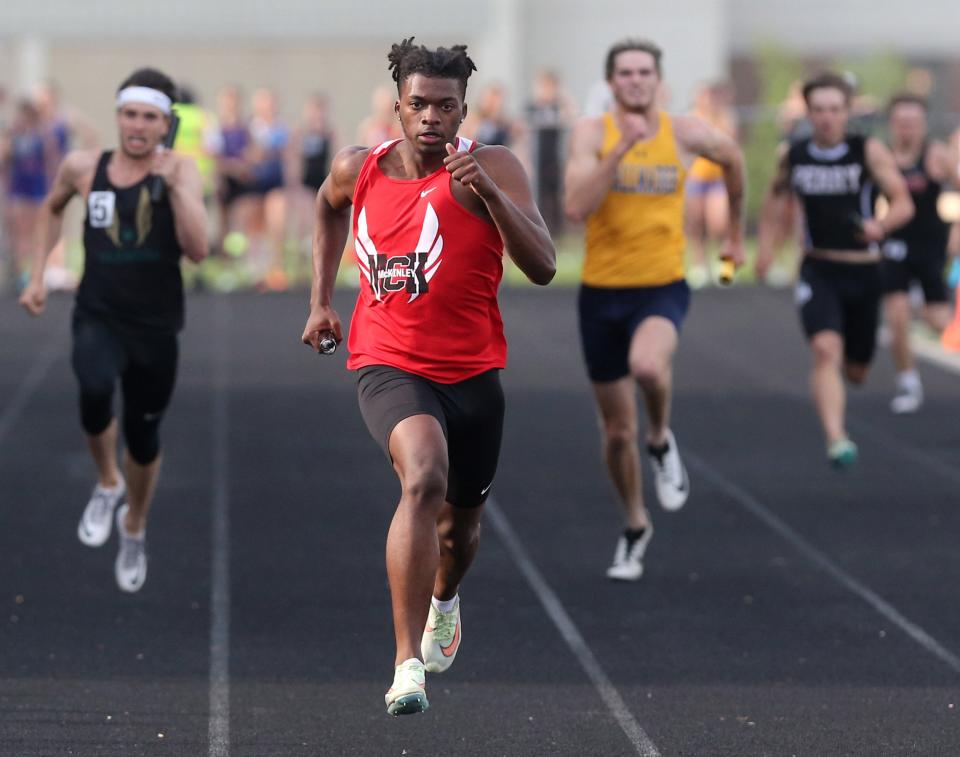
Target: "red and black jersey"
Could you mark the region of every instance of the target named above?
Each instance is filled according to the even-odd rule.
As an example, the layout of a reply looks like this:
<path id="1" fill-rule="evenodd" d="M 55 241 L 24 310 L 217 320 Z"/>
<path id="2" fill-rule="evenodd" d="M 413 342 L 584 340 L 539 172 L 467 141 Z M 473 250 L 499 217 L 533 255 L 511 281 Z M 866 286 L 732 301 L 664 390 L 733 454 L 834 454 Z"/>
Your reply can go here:
<path id="1" fill-rule="evenodd" d="M 926 172 L 926 160 L 930 144 L 925 143 L 914 165 L 900 170 L 906 181 L 915 209 L 914 217 L 905 225 L 890 233 L 890 239 L 904 241 L 909 252 L 919 252 L 927 250 L 940 254 L 947 248 L 950 225 L 939 216 L 938 203 L 943 186 Z"/>
<path id="2" fill-rule="evenodd" d="M 452 178 L 444 166 L 423 179 L 406 180 L 389 177 L 379 168 L 379 162 L 400 140 L 386 142 L 371 151 L 360 172 L 355 189 L 353 230 L 360 278 L 360 291 L 350 328 L 348 369 L 353 370 L 372 365 L 389 365 L 440 383 L 455 383 L 506 364 L 506 343 L 496 295 L 502 276 L 503 242 L 495 226 L 471 213 L 454 198 L 451 188 Z M 458 137 L 458 150 L 471 152 L 476 143 Z"/>

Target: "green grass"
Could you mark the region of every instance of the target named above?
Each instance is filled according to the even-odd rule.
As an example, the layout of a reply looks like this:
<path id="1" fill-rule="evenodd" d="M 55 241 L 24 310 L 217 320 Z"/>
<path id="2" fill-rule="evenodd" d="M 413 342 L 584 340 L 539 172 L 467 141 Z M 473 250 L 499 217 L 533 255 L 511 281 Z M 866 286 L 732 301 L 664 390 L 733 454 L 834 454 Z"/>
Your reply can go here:
<path id="1" fill-rule="evenodd" d="M 559 236 L 554 240 L 557 253 L 557 273 L 551 285 L 563 287 L 579 285 L 582 266 L 584 243 L 582 234 L 569 233 Z M 739 285 L 755 284 L 754 263 L 756 256 L 756 239 L 752 237 L 745 241 L 746 263 L 736 272 L 735 283 Z M 511 286 L 531 285 L 525 276 L 508 257 L 504 266 L 504 283 Z M 793 249 L 784 249 L 778 259 L 780 265 L 789 266 L 791 261 L 796 259 L 797 250 Z M 715 261 L 719 251 L 715 249 L 709 254 Z M 685 256 L 688 267 L 690 263 L 689 250 Z"/>
<path id="2" fill-rule="evenodd" d="M 557 272 L 551 287 L 571 287 L 579 285 L 582 265 L 584 244 L 583 233 L 571 233 L 560 234 L 555 240 L 557 255 Z M 254 283 L 241 260 L 211 258 L 204 262 L 202 275 L 193 264 L 184 264 L 184 279 L 190 287 L 201 274 L 208 284 L 224 276 L 231 281 L 220 288 L 225 290 L 249 288 Z M 285 252 L 285 267 L 295 288 L 309 288 L 309 262 L 301 251 L 289 247 Z M 736 274 L 735 283 L 739 285 L 755 284 L 755 279 L 753 262 L 756 256 L 756 238 L 748 238 L 746 242 L 747 263 Z M 504 284 L 508 286 L 533 286 L 508 256 L 504 258 Z M 358 274 L 355 266 L 345 263 L 339 269 L 337 287 L 354 288 L 358 287 Z M 78 273 L 82 272 L 83 251 L 77 240 L 69 245 L 67 255 L 68 267 Z M 795 250 L 785 250 L 780 260 L 788 262 L 795 258 Z M 714 248 L 711 254 L 715 257 L 717 252 Z"/>
<path id="3" fill-rule="evenodd" d="M 579 284 L 583 255 L 583 237 L 579 234 L 564 234 L 555 239 L 555 246 L 557 253 L 557 272 L 551 286 L 573 286 Z M 510 258 L 505 255 L 504 270 L 504 283 L 511 286 L 524 285 L 532 285 Z"/>

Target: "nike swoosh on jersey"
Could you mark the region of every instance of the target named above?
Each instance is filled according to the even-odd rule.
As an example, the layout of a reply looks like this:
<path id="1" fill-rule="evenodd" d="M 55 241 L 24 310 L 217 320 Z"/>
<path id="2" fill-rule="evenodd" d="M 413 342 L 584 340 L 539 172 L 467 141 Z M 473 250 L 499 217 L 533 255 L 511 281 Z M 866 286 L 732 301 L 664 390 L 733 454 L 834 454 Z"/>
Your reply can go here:
<path id="1" fill-rule="evenodd" d="M 431 188 L 420 192 L 420 198 L 425 198 L 428 194 L 436 189 L 436 187 Z"/>

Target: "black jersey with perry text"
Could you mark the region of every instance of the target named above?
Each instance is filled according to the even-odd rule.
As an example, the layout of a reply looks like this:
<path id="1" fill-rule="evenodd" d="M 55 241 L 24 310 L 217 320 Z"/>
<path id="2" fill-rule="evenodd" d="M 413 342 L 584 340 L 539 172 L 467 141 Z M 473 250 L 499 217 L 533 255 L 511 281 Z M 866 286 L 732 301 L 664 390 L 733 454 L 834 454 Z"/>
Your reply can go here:
<path id="1" fill-rule="evenodd" d="M 848 134 L 844 141 L 830 148 L 822 148 L 811 139 L 805 139 L 791 146 L 788 155 L 791 187 L 803 203 L 805 220 L 805 248 L 827 250 L 866 250 L 870 245 L 859 237 L 859 220 L 872 217 L 874 184 L 865 160 L 865 138 Z"/>
<path id="2" fill-rule="evenodd" d="M 107 174 L 107 167 L 112 153 L 108 151 L 101 155 L 88 199 L 84 229 L 85 269 L 77 294 L 77 307 L 83 311 L 106 318 L 120 327 L 130 330 L 158 333 L 174 333 L 182 329 L 184 316 L 183 288 L 180 270 L 181 247 L 176 237 L 173 212 L 166 194 L 160 202 L 152 203 L 150 197 L 151 175 L 128 187 L 118 187 L 111 184 Z"/>
<path id="3" fill-rule="evenodd" d="M 940 218 L 937 207 L 942 185 L 927 173 L 925 166 L 929 145 L 925 144 L 915 164 L 908 168 L 901 168 L 915 207 L 915 214 L 907 224 L 891 233 L 890 238 L 906 243 L 907 252 L 929 249 L 941 253 L 946 249 L 949 235 L 949 225 Z"/>

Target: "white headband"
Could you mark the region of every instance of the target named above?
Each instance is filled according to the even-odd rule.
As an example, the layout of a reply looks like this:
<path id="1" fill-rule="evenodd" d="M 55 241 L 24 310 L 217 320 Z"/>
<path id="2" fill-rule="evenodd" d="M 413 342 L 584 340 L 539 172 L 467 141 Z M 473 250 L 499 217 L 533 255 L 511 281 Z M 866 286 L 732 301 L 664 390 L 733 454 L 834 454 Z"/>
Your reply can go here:
<path id="1" fill-rule="evenodd" d="M 121 90 L 118 94 L 116 103 L 118 108 L 130 103 L 135 103 L 146 104 L 155 107 L 160 110 L 166 115 L 170 115 L 171 111 L 172 101 L 167 95 L 160 91 L 152 88 L 139 86 L 131 86 Z"/>

